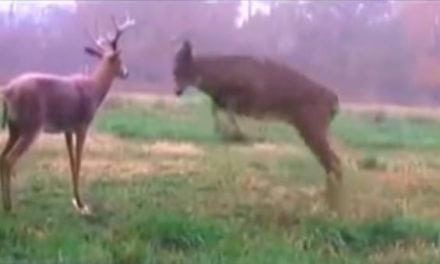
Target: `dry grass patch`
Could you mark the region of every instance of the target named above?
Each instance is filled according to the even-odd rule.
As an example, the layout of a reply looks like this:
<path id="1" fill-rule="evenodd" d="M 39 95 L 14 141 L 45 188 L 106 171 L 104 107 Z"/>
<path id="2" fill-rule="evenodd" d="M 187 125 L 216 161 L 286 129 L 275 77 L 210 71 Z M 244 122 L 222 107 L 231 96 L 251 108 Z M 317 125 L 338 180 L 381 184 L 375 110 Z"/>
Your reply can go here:
<path id="1" fill-rule="evenodd" d="M 410 107 L 394 105 L 368 104 L 352 104 L 346 103 L 341 106 L 343 111 L 347 113 L 358 114 L 372 114 L 381 115 L 386 118 L 388 116 L 406 118 L 425 118 L 435 120 L 440 120 L 440 108 L 434 107 Z"/>
<path id="2" fill-rule="evenodd" d="M 113 154 L 120 153 L 131 144 L 128 142 L 114 136 L 106 134 L 99 134 L 92 131 L 88 134 L 84 148 L 85 155 L 89 155 L 87 153 L 99 154 L 100 153 L 109 153 Z M 29 151 L 33 153 L 48 152 L 58 152 L 67 154 L 67 150 L 64 135 L 62 134 L 57 135 L 47 134 L 41 134 L 33 144 Z M 4 146 L 6 139 L 6 133 L 0 133 L 0 146 Z"/>
<path id="3" fill-rule="evenodd" d="M 163 102 L 169 104 L 179 104 L 182 100 L 179 98 L 173 95 L 166 95 L 160 94 L 162 95 L 148 93 L 136 92 L 125 93 L 123 92 L 117 93 L 119 92 L 114 92 L 109 95 L 108 100 L 108 101 L 117 100 L 133 103 L 133 102 L 141 104 L 153 104 L 157 102 Z"/>
<path id="4" fill-rule="evenodd" d="M 325 204 L 321 203 L 324 196 L 324 189 L 316 187 L 305 187 L 291 188 L 279 184 L 275 184 L 268 179 L 257 175 L 250 175 L 241 180 L 241 189 L 243 189 L 243 201 L 256 206 L 264 205 L 270 207 L 274 214 L 275 219 L 282 222 L 287 221 L 294 215 L 303 214 L 313 214 L 320 213 L 325 211 Z"/>
<path id="5" fill-rule="evenodd" d="M 105 102 L 104 107 L 108 109 L 113 109 L 129 107 L 135 105 L 138 107 L 146 109 L 162 110 L 166 110 L 168 112 L 181 112 L 185 108 L 184 103 L 181 99 L 174 96 L 158 95 L 142 93 L 113 93 L 107 98 Z"/>
<path id="6" fill-rule="evenodd" d="M 130 180 L 136 177 L 143 177 L 155 175 L 160 175 L 172 173 L 177 174 L 186 174 L 198 171 L 199 167 L 197 160 L 187 160 L 186 157 L 197 157 L 204 154 L 203 149 L 193 144 L 181 142 L 182 143 L 163 141 L 141 145 L 109 135 L 103 134 L 98 134 L 92 131 L 89 135 L 86 142 L 83 157 L 81 173 L 87 180 L 95 180 L 99 177 L 105 176 L 114 179 Z M 23 167 L 32 167 L 34 162 L 39 170 L 47 171 L 65 177 L 70 175 L 70 167 L 64 137 L 63 135 L 58 135 L 42 134 L 30 149 L 20 161 L 17 168 L 17 173 L 20 175 Z M 0 133 L 0 146 L 5 145 L 6 133 Z M 136 155 L 139 153 L 149 155 Z"/>
<path id="7" fill-rule="evenodd" d="M 158 176 L 168 174 L 186 174 L 194 172 L 198 170 L 198 166 L 196 162 L 192 161 L 180 160 L 182 159 L 172 160 L 148 161 L 148 159 L 120 159 L 116 158 L 112 159 L 98 158 L 85 158 L 82 163 L 82 167 L 81 172 L 87 180 L 93 181 L 101 177 L 105 177 L 109 179 L 126 180 L 131 180 L 135 178 L 141 177 Z M 49 159 L 45 159 L 38 161 L 38 169 L 49 171 L 63 177 L 70 175 L 70 168 L 67 158 L 59 157 L 61 158 Z"/>
<path id="8" fill-rule="evenodd" d="M 115 179 L 125 179 L 130 180 L 134 177 L 154 175 L 158 172 L 158 168 L 153 164 L 147 161 L 137 160 L 111 160 L 103 158 L 85 158 L 82 163 L 81 173 L 88 180 L 95 180 L 98 178 L 103 176 Z M 58 158 L 54 159 L 47 159 L 38 161 L 38 168 L 42 170 L 50 171 L 50 172 L 64 177 L 70 175 L 70 169 L 68 160 L 65 158 Z"/>
<path id="9" fill-rule="evenodd" d="M 284 156 L 289 155 L 293 157 L 302 157 L 306 155 L 307 149 L 301 146 L 297 146 L 290 144 L 278 144 L 265 142 L 263 143 L 256 143 L 245 145 L 232 145 L 231 149 L 238 152 L 238 155 L 246 155 L 253 154 L 259 156 L 263 155 L 268 158 L 271 157 L 276 157 L 278 158 Z"/>
<path id="10" fill-rule="evenodd" d="M 191 143 L 185 142 L 158 141 L 151 144 L 143 144 L 141 147 L 142 150 L 147 153 L 152 155 L 171 156 L 181 156 L 185 157 L 186 156 L 190 157 L 197 156 L 201 156 L 205 153 L 202 148 Z"/>

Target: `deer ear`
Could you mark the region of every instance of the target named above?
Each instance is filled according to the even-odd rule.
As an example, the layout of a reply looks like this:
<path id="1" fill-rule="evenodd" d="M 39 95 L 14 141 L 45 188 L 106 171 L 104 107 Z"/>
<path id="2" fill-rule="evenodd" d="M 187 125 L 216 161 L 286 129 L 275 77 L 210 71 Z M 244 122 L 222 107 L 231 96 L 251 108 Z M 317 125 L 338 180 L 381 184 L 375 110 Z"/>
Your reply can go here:
<path id="1" fill-rule="evenodd" d="M 99 58 L 102 58 L 103 56 L 101 52 L 96 50 L 96 49 L 89 47 L 85 47 L 84 50 L 88 55 Z"/>
<path id="2" fill-rule="evenodd" d="M 187 40 L 185 40 L 177 53 L 177 58 L 178 62 L 185 63 L 191 63 L 193 58 L 192 51 L 192 47 L 191 43 Z"/>

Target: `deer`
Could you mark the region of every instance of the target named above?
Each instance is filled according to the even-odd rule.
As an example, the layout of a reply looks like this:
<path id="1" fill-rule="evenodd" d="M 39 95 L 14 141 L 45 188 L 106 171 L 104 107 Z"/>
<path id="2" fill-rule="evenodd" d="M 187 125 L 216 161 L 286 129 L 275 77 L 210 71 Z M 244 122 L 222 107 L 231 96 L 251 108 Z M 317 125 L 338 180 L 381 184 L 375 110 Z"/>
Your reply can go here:
<path id="1" fill-rule="evenodd" d="M 248 55 L 201 55 L 193 54 L 192 43 L 186 38 L 174 55 L 173 62 L 174 93 L 179 97 L 189 88 L 196 88 L 212 99 L 214 115 L 220 110 L 226 112 L 232 122 L 236 123 L 234 114 L 250 117 L 260 120 L 275 119 L 283 121 L 293 126 L 297 131 L 326 172 L 326 196 L 329 207 L 333 212 L 341 213 L 342 198 L 343 176 L 340 159 L 331 146 L 328 137 L 330 124 L 339 110 L 339 99 L 336 93 L 328 88 L 296 70 L 281 63 L 265 58 L 258 58 Z"/>
<path id="2" fill-rule="evenodd" d="M 0 155 L 0 173 L 3 209 L 7 212 L 12 210 L 11 191 L 11 176 L 15 176 L 15 167 L 17 162 L 28 149 L 41 133 L 58 134 L 64 134 L 69 160 L 73 189 L 73 197 L 72 202 L 76 210 L 81 214 L 90 214 L 91 210 L 81 197 L 79 184 L 83 150 L 89 126 L 92 122 L 97 111 L 106 97 L 115 79 L 128 79 L 129 71 L 122 61 L 121 52 L 118 46 L 119 39 L 127 29 L 135 25 L 135 20 L 127 15 L 125 21 L 120 24 L 112 14 L 111 19 L 114 26 L 114 34 L 108 34 L 104 37 L 95 38 L 86 30 L 94 45 L 84 47 L 84 52 L 99 60 L 92 72 L 88 74 L 59 75 L 39 72 L 30 72 L 24 73 L 10 80 L 1 92 L 3 99 L 3 128 L 7 127 L 9 133 L 6 143 Z"/>

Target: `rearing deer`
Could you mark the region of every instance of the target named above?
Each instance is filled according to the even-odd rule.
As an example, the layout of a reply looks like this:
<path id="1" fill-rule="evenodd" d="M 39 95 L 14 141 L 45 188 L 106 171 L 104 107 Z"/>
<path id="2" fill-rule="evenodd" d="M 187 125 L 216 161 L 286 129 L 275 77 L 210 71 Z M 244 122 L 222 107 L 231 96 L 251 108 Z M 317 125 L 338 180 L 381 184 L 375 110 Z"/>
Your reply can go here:
<path id="1" fill-rule="evenodd" d="M 174 75 L 176 86 L 175 92 L 179 96 L 189 87 L 196 87 L 211 97 L 214 103 L 214 115 L 218 108 L 227 111 L 232 122 L 235 122 L 231 112 L 258 118 L 270 117 L 283 120 L 294 126 L 324 168 L 327 174 L 327 192 L 330 208 L 339 212 L 343 177 L 339 159 L 332 149 L 327 138 L 329 126 L 338 108 L 338 98 L 335 93 L 296 71 L 284 65 L 268 60 L 261 60 L 248 56 L 193 56 L 192 47 L 190 41 L 184 41 L 174 58 Z"/>
<path id="2" fill-rule="evenodd" d="M 106 96 L 115 78 L 124 79 L 128 77 L 128 71 L 121 61 L 118 41 L 125 30 L 136 23 L 128 15 L 124 23 L 118 24 L 112 15 L 112 20 L 115 27 L 114 37 L 105 39 L 101 37 L 95 40 L 89 35 L 95 42 L 96 47 L 84 47 L 87 54 L 100 59 L 94 70 L 90 75 L 79 74 L 68 76 L 63 76 L 40 73 L 26 73 L 12 79 L 2 91 L 4 99 L 4 116 L 3 125 L 8 126 L 9 136 L 3 151 L 0 155 L 0 170 L 3 206 L 5 211 L 10 211 L 12 207 L 10 194 L 11 174 L 17 161 L 27 150 L 41 132 L 52 133 L 64 133 L 69 157 L 73 186 L 73 204 L 80 213 L 90 213 L 90 209 L 81 198 L 79 187 L 79 180 L 83 148 L 89 126 L 102 102 Z"/>

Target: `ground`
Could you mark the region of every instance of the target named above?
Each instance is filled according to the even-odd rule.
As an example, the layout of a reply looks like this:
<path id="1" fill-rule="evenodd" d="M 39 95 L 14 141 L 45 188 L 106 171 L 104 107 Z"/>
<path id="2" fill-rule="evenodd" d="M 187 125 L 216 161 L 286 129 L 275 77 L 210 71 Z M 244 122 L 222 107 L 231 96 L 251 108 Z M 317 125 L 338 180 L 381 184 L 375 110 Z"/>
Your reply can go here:
<path id="1" fill-rule="evenodd" d="M 62 136 L 42 136 L 21 162 L 14 183 L 14 212 L 10 215 L 0 211 L 0 263 L 438 263 L 440 233 L 438 200 L 440 196 L 440 125 L 436 109 L 413 109 L 396 107 L 345 105 L 332 125 L 332 141 L 343 162 L 346 182 L 347 215 L 343 218 L 333 218 L 326 209 L 322 194 L 325 180 L 323 171 L 292 128 L 278 122 L 259 122 L 244 118 L 240 119 L 244 131 L 253 141 L 245 143 L 223 143 L 213 130 L 209 101 L 201 95 L 190 95 L 181 99 L 135 94 L 113 94 L 97 117 L 88 137 L 83 162 L 82 192 L 95 213 L 87 217 L 76 214 L 70 202 L 71 188 L 67 155 Z M 2 146 L 6 135 L 4 130 L 1 134 Z"/>

